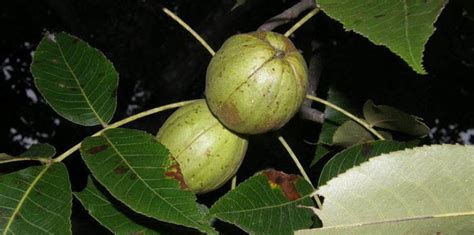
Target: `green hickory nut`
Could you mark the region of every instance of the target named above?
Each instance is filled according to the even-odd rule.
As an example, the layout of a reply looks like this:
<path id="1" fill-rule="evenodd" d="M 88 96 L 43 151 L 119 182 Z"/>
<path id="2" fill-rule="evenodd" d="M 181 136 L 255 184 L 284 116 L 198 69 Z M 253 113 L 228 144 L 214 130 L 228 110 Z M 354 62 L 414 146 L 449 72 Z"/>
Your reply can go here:
<path id="1" fill-rule="evenodd" d="M 238 133 L 251 134 L 257 134 L 280 128 L 288 122 L 299 109 L 305 97 L 307 84 L 307 65 L 302 55 L 288 38 L 280 34 L 272 32 L 254 32 L 235 35 L 227 39 L 212 59 L 207 69 L 205 94 L 210 109 L 226 127 Z"/>
<path id="2" fill-rule="evenodd" d="M 165 122 L 157 134 L 158 141 L 168 148 L 172 156 L 179 165 L 180 172 L 187 188 L 196 193 L 204 193 L 217 189 L 234 176 L 240 165 L 246 153 L 248 141 L 224 127 L 213 115 L 210 111 L 204 99 L 182 107 L 173 113 Z"/>

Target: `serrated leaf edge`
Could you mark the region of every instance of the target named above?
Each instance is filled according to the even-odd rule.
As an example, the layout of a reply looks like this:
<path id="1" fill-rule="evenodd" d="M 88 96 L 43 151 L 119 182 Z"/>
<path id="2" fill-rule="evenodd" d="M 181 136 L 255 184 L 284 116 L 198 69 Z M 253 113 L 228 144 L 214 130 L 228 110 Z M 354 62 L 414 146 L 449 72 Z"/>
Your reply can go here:
<path id="1" fill-rule="evenodd" d="M 105 128 L 110 120 L 104 122 L 101 117 L 97 114 L 96 110 L 92 107 L 90 102 L 87 96 L 85 96 L 84 91 L 77 78 L 64 57 L 63 52 L 62 54 L 62 49 L 59 48 L 59 44 L 56 40 L 55 36 L 56 34 L 52 33 L 47 33 L 40 42 L 38 48 L 44 40 L 49 40 L 53 42 L 53 43 L 57 45 L 61 52 L 61 56 L 66 63 L 78 86 L 82 94 L 85 98 L 87 103 L 93 112 L 100 124 Z M 63 34 L 70 37 L 77 39 L 86 44 L 86 46 L 92 49 L 98 53 L 102 58 L 109 62 L 113 69 L 115 74 L 117 74 L 117 86 L 118 88 L 119 78 L 118 80 L 119 75 L 114 65 L 101 51 L 94 47 L 93 47 L 87 42 L 73 35 L 71 35 L 63 31 L 64 32 L 56 33 L 59 34 Z M 58 110 L 55 106 L 49 105 L 56 113 L 67 120 L 72 122 L 76 124 L 87 126 L 93 126 L 98 124 L 89 125 L 85 125 L 81 123 L 66 115 L 64 115 L 60 112 Z M 41 90 L 42 89 L 37 89 L 42 96 L 46 100 L 48 104 L 50 103 L 46 97 Z M 115 104 L 112 111 L 112 115 L 110 119 L 112 119 L 113 115 L 116 111 L 117 105 Z M 30 65 L 30 73 L 33 74 L 32 67 Z M 32 63 L 33 65 L 34 59 L 34 54 Z M 33 76 L 35 81 L 37 78 Z M 115 103 L 117 101 L 115 96 Z"/>
<path id="2" fill-rule="evenodd" d="M 318 7 L 324 11 L 327 15 L 339 22 L 343 25 L 344 30 L 348 31 L 352 31 L 362 36 L 371 42 L 375 45 L 380 46 L 382 46 L 386 48 L 391 52 L 396 55 L 401 59 L 406 62 L 407 65 L 411 68 L 417 73 L 424 75 L 428 74 L 425 70 L 423 63 L 422 64 L 421 62 L 420 72 L 416 70 L 418 69 L 413 66 L 418 66 L 417 63 L 412 64 L 408 63 L 408 61 L 403 58 L 399 52 L 393 50 L 382 42 L 373 39 L 368 37 L 368 36 L 356 29 L 351 29 L 346 27 L 345 23 L 344 23 L 339 19 L 330 15 L 330 14 L 326 13 L 325 9 L 318 4 Z M 441 7 L 437 13 L 433 24 L 431 24 L 432 28 L 430 35 L 426 41 L 425 40 L 424 44 L 422 52 L 422 62 L 423 62 L 424 57 L 424 53 L 426 49 L 426 44 L 437 28 L 433 25 L 438 19 L 446 5 L 448 1 L 446 1 L 444 5 Z M 404 29 L 407 34 L 407 17 L 405 13 L 405 25 Z M 412 58 L 412 60 L 414 59 L 411 50 L 411 44 L 408 42 L 410 54 Z M 404 0 L 404 4 L 405 10 L 406 12 L 406 0 Z M 406 34 L 404 38 L 408 41 L 407 35 Z"/>
<path id="3" fill-rule="evenodd" d="M 4 229 L 3 235 L 4 234 L 5 235 L 8 233 L 9 229 L 13 222 L 16 216 L 20 210 L 25 201 L 27 197 L 31 192 L 34 187 L 42 176 L 49 168 L 51 166 L 46 166 L 35 178 L 28 188 L 27 189 L 21 198 L 15 209 L 7 223 Z"/>
<path id="4" fill-rule="evenodd" d="M 114 231 L 103 223 L 102 220 L 100 220 L 84 206 L 84 203 L 78 195 L 78 192 L 73 192 L 74 197 L 79 201 L 88 212 L 89 215 L 94 218 L 95 222 L 96 221 L 109 231 L 113 233 Z M 113 204 L 109 201 L 107 201 L 103 199 L 100 195 L 98 195 L 87 187 L 83 189 L 92 194 L 99 200 L 104 201 L 102 202 L 109 204 Z M 135 232 L 136 234 L 140 234 L 146 232 L 147 229 L 143 229 Z"/>
<path id="5" fill-rule="evenodd" d="M 35 186 L 46 172 L 48 171 L 53 164 L 49 164 L 42 170 L 41 171 L 35 178 L 25 192 L 18 203 L 18 204 L 4 228 L 3 235 L 7 235 L 9 231 L 9 229 L 26 200 L 31 192 Z M 69 226 L 70 231 L 69 235 L 73 232 L 71 230 L 71 226 Z"/>
<path id="6" fill-rule="evenodd" d="M 448 213 L 422 216 L 410 217 L 400 219 L 396 219 L 383 221 L 378 221 L 367 223 L 362 223 L 345 225 L 337 226 L 331 226 L 313 229 L 311 229 L 316 231 L 324 229 L 335 228 L 355 227 L 360 226 L 380 224 L 387 223 L 401 222 L 408 221 L 426 219 L 430 219 L 447 217 L 464 216 L 474 216 L 474 211 L 466 211 L 468 212 Z M 354 169 L 361 168 L 363 165 L 376 160 L 381 157 L 388 157 L 385 155 L 389 155 L 398 153 L 411 151 L 415 149 L 428 148 L 432 146 L 442 147 L 443 146 L 451 146 L 466 147 L 465 145 L 455 144 L 443 144 L 439 145 L 427 145 L 410 148 L 405 149 L 382 154 L 377 156 L 372 157 L 367 161 L 359 165 L 353 167 L 349 169 L 345 172 L 337 176 L 326 182 L 326 184 L 319 186 L 315 193 L 319 195 L 320 188 L 324 187 L 324 186 L 328 187 L 334 179 L 338 178 L 350 171 Z M 320 209 L 315 208 L 313 211 L 320 218 Z M 324 203 L 321 208 L 324 209 Z"/>
<path id="7" fill-rule="evenodd" d="M 104 121 L 98 114 L 95 109 L 92 105 L 90 101 L 88 96 L 85 93 L 83 88 L 79 82 L 79 80 L 75 73 L 70 66 L 70 65 L 68 61 L 65 57 L 62 49 L 59 42 L 55 41 L 53 41 L 54 45 L 55 43 L 65 64 L 73 77 L 75 82 L 79 89 L 87 104 L 98 120 L 101 125 L 105 127 L 107 125 Z M 80 39 L 76 37 L 71 35 L 71 37 L 78 39 Z M 60 33 L 60 34 L 64 34 L 68 36 L 70 36 L 64 33 Z M 85 44 L 90 47 L 88 43 Z"/>
<path id="8" fill-rule="evenodd" d="M 123 156 L 113 144 L 110 140 L 106 135 L 106 131 L 102 133 L 100 134 L 102 135 L 92 137 L 90 138 L 95 138 L 103 136 L 107 142 L 120 157 L 123 162 L 128 166 L 137 177 L 141 180 L 141 178 L 139 174 L 132 168 Z M 171 223 L 179 225 L 182 225 L 173 221 L 165 220 L 164 220 L 160 218 L 155 218 L 141 212 L 133 208 L 128 206 L 127 203 L 122 200 L 106 187 L 104 187 L 107 191 L 117 199 L 126 205 L 130 209 L 135 212 L 148 217 L 162 221 Z M 182 214 L 182 212 L 177 209 L 170 203 L 167 204 L 171 205 L 171 206 L 188 220 L 195 224 L 195 227 L 191 227 L 210 234 L 214 234 L 212 230 L 203 229 L 206 225 L 207 224 L 202 224 L 195 221 L 187 216 Z M 156 194 L 155 190 L 151 189 L 146 182 L 143 183 L 146 184 L 147 188 L 149 188 L 159 197 L 164 201 L 168 202 L 167 201 L 166 199 L 162 198 L 160 194 Z M 104 185 L 102 181 L 94 176 L 95 179 L 102 185 Z M 154 138 L 153 136 L 145 132 L 143 133 L 148 135 L 152 138 Z M 200 218 L 202 220 L 206 215 Z M 210 225 L 209 228 L 213 229 Z"/>
<path id="9" fill-rule="evenodd" d="M 249 212 L 252 211 L 261 210 L 262 207 L 254 209 L 246 210 L 242 210 L 237 212 L 235 211 L 227 213 L 212 213 L 212 210 L 214 206 L 215 205 L 224 198 L 225 194 L 224 196 L 220 197 L 211 207 L 209 210 L 209 214 L 207 216 L 208 219 L 211 219 L 216 218 L 222 221 L 232 224 L 236 226 L 244 231 L 248 230 L 241 225 L 230 220 L 223 218 L 222 218 L 218 215 L 221 215 L 235 213 Z M 305 199 L 313 197 L 315 195 L 315 191 L 312 192 L 302 196 L 298 199 L 274 206 L 269 207 L 265 207 L 264 209 L 268 209 L 282 207 L 293 204 L 295 204 Z M 263 176 L 260 172 L 240 183 L 239 185 L 251 180 L 255 177 L 258 176 Z M 310 210 L 313 208 L 311 207 L 306 206 L 299 204 L 301 205 L 296 205 L 296 207 L 305 208 Z M 298 176 L 300 180 L 306 180 Z M 230 190 L 226 194 L 231 192 L 234 190 Z"/>
<path id="10" fill-rule="evenodd" d="M 430 148 L 428 147 L 435 146 L 439 147 L 444 146 L 451 146 L 466 147 L 465 145 L 455 144 L 440 144 L 436 145 L 427 145 L 417 146 L 410 148 L 406 148 L 401 150 L 393 151 L 388 153 L 384 153 L 376 156 L 371 157 L 366 161 L 360 164 L 349 169 L 345 172 L 335 177 L 330 180 L 325 184 L 319 186 L 316 192 L 319 192 L 319 188 L 329 185 L 331 181 L 337 178 L 340 178 L 340 176 L 345 174 L 349 171 L 359 168 L 360 168 L 365 164 L 369 163 L 376 160 L 381 157 L 386 157 L 386 155 L 396 154 L 398 153 L 411 151 L 415 149 Z M 345 151 L 348 149 L 344 150 Z"/>

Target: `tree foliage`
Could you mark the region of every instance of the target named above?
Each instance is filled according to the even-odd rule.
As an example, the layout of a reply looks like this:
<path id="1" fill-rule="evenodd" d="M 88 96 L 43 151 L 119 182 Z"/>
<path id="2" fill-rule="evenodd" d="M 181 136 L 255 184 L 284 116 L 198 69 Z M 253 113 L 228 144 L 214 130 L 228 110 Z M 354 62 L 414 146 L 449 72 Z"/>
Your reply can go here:
<path id="1" fill-rule="evenodd" d="M 347 233 L 356 234 L 397 232 L 404 233 L 434 233 L 455 232 L 461 234 L 474 234 L 474 177 L 474 148 L 454 145 L 439 145 L 416 147 L 418 140 L 428 134 L 429 129 L 419 118 L 387 105 L 376 105 L 369 99 L 361 108 L 335 87 L 329 89 L 327 100 L 353 114 L 355 119 L 329 107 L 324 111 L 326 120 L 322 126 L 312 165 L 322 166 L 322 172 L 307 178 L 303 170 L 303 177 L 273 169 L 266 169 L 243 181 L 220 198 L 209 208 L 199 203 L 197 196 L 186 187 L 178 164 L 166 148 L 146 131 L 115 127 L 166 108 L 159 109 L 111 124 L 117 104 L 118 73 L 112 63 L 98 50 L 76 37 L 63 32 L 46 34 L 36 49 L 31 67 L 36 87 L 51 107 L 66 120 L 85 126 L 101 125 L 103 129 L 57 157 L 53 146 L 45 144 L 34 145 L 19 157 L 0 152 L 0 164 L 28 161 L 37 164 L 8 174 L 0 175 L 0 233 L 5 234 L 71 234 L 72 195 L 76 197 L 93 218 L 110 231 L 119 234 L 158 234 L 185 228 L 216 235 L 216 220 L 232 224 L 251 234 L 293 234 L 297 229 L 300 234 L 324 233 L 331 234 Z M 426 73 L 422 61 L 425 45 L 435 29 L 433 25 L 446 4 L 446 0 L 414 1 L 383 1 L 367 0 L 347 1 L 321 0 L 317 2 L 323 12 L 341 23 L 348 30 L 352 30 L 366 37 L 376 45 L 383 45 L 400 57 L 415 71 L 422 74 Z M 79 148 L 84 163 L 90 171 L 87 185 L 82 191 L 72 192 L 67 169 L 62 161 Z M 379 140 L 368 130 L 377 131 L 386 140 Z M 314 187 L 309 178 L 319 178 L 319 184 Z M 243 5 L 247 1 L 237 1 L 234 8 Z"/>

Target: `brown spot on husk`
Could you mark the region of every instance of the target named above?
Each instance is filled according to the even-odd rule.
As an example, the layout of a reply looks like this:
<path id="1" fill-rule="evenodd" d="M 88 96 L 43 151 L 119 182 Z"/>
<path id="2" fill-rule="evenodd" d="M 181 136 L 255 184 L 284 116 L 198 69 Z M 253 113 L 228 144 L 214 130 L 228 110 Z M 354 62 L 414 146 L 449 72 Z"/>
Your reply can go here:
<path id="1" fill-rule="evenodd" d="M 288 174 L 285 173 L 281 171 L 279 171 L 272 169 L 268 169 L 263 172 L 263 173 L 268 179 L 270 185 L 273 189 L 277 184 L 278 187 L 289 201 L 293 201 L 299 199 L 301 196 L 296 189 L 295 185 L 295 181 L 299 179 L 296 175 Z"/>
<path id="2" fill-rule="evenodd" d="M 281 118 L 279 118 L 275 116 L 270 116 L 272 117 L 268 117 L 259 125 L 258 125 L 257 129 L 266 130 L 277 130 L 281 128 L 288 120 L 285 120 Z"/>
<path id="3" fill-rule="evenodd" d="M 209 147 L 207 150 L 206 148 L 205 154 L 207 157 L 211 157 L 212 155 L 211 149 Z"/>
<path id="4" fill-rule="evenodd" d="M 182 189 L 188 189 L 188 187 L 184 180 L 184 178 L 181 171 L 178 163 L 174 163 L 173 165 L 169 166 L 168 171 L 165 172 L 165 176 L 166 176 L 169 178 L 179 181 L 180 187 Z"/>
<path id="5" fill-rule="evenodd" d="M 104 145 L 97 146 L 93 147 L 86 151 L 90 154 L 96 154 L 105 150 L 109 147 L 108 146 L 104 144 Z"/>
<path id="6" fill-rule="evenodd" d="M 223 105 L 220 109 L 220 115 L 225 122 L 231 125 L 236 125 L 242 122 L 242 120 L 241 118 L 238 110 L 234 104 L 230 102 L 227 102 L 223 104 Z"/>

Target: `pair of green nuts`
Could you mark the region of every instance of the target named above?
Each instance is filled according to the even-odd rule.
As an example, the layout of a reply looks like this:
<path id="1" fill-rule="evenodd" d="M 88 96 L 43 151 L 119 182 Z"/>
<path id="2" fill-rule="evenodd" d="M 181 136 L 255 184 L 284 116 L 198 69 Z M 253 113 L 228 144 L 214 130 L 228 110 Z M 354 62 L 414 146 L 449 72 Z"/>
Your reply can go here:
<path id="1" fill-rule="evenodd" d="M 244 158 L 248 143 L 244 136 L 248 134 L 257 134 L 278 129 L 287 123 L 290 119 L 297 112 L 305 97 L 307 84 L 307 66 L 303 57 L 288 38 L 280 34 L 272 32 L 254 32 L 235 35 L 226 40 L 223 45 L 213 57 L 207 69 L 205 95 L 207 100 L 202 100 L 183 107 L 174 112 L 166 121 L 157 134 L 157 139 L 168 148 L 172 156 L 178 163 L 186 185 L 192 191 L 196 193 L 205 193 L 218 188 L 231 178 L 236 172 Z"/>

